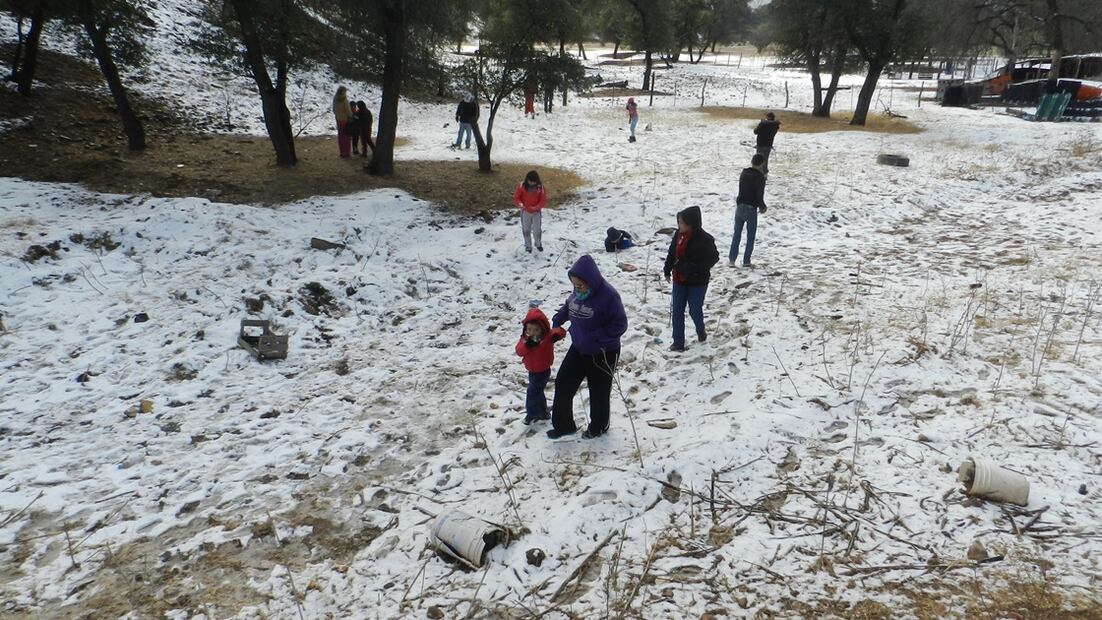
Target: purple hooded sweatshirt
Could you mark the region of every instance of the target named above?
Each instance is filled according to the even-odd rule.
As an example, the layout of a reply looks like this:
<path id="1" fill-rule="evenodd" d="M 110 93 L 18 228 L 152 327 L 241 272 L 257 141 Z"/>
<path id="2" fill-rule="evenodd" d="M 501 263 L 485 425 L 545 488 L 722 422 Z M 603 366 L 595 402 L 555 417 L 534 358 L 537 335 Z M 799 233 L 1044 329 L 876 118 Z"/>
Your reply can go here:
<path id="1" fill-rule="evenodd" d="M 605 351 L 621 349 L 620 337 L 627 331 L 627 318 L 621 299 L 617 291 L 605 281 L 591 255 L 582 255 L 567 273 L 582 279 L 589 286 L 590 294 L 583 300 L 578 300 L 576 292 L 570 294 L 564 304 L 554 315 L 552 323 L 555 328 L 570 320 L 569 330 L 572 346 L 584 355 L 595 355 Z"/>

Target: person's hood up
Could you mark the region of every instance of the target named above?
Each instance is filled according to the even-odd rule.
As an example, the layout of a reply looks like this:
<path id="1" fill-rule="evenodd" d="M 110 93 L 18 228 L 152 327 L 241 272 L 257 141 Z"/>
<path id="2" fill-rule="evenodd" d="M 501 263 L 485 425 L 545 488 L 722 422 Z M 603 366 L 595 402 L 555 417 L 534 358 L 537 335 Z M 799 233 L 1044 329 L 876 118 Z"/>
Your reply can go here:
<path id="1" fill-rule="evenodd" d="M 702 223 L 702 216 L 699 206 L 692 206 L 680 211 L 677 215 L 694 230 L 698 230 L 701 229 Z"/>
<path id="2" fill-rule="evenodd" d="M 588 254 L 580 257 L 568 271 L 568 275 L 576 276 L 586 282 L 589 288 L 594 292 L 602 288 L 605 282 L 594 259 Z"/>
<path id="3" fill-rule="evenodd" d="M 538 308 L 530 308 L 527 313 L 522 323 L 524 326 L 531 322 L 537 322 L 542 328 L 545 335 L 549 333 L 551 329 L 550 322 L 544 313 Z"/>

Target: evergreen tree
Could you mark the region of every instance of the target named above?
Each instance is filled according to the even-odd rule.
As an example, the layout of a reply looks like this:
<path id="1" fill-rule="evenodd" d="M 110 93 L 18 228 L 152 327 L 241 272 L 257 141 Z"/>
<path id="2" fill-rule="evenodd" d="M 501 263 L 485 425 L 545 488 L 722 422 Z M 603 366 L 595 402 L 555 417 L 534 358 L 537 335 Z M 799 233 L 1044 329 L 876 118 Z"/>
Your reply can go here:
<path id="1" fill-rule="evenodd" d="M 668 51 L 674 45 L 674 32 L 671 0 L 620 0 L 627 10 L 628 19 L 627 42 L 638 50 L 643 50 L 645 55 L 645 68 L 642 88 L 646 90 L 650 88 L 653 70 L 653 53 Z"/>
<path id="2" fill-rule="evenodd" d="M 293 70 L 307 68 L 330 59 L 329 53 L 348 41 L 344 33 L 321 22 L 318 17 L 319 13 L 305 0 L 207 0 L 205 16 L 209 24 L 191 44 L 228 72 L 249 77 L 255 82 L 260 99 L 265 126 L 275 152 L 277 166 L 292 166 L 297 162 L 290 113 L 285 99 L 290 75 Z"/>
<path id="3" fill-rule="evenodd" d="M 48 18 L 46 11 L 47 0 L 0 0 L 0 9 L 12 12 L 16 20 L 16 33 L 17 37 L 8 80 L 17 83 L 17 92 L 25 97 L 30 95 L 36 68 L 42 30 Z M 29 29 L 24 32 L 25 23 Z"/>
<path id="4" fill-rule="evenodd" d="M 922 34 L 919 20 L 920 14 L 914 5 L 914 0 L 846 0 L 838 4 L 844 5 L 843 23 L 850 42 L 866 63 L 867 71 L 850 124 L 861 126 L 865 124 L 877 83 L 885 68 L 902 52 L 911 48 Z"/>
<path id="5" fill-rule="evenodd" d="M 836 3 L 829 0 L 774 0 L 765 8 L 765 20 L 771 41 L 777 46 L 784 57 L 804 64 L 808 69 L 811 77 L 813 92 L 813 115 L 829 118 L 833 101 L 849 48 L 848 37 L 843 25 L 843 14 Z M 830 71 L 830 83 L 823 89 L 821 73 L 824 67 Z"/>
<path id="6" fill-rule="evenodd" d="M 153 24 L 148 15 L 148 5 L 142 0 L 76 0 L 74 19 L 84 36 L 80 48 L 94 57 L 108 86 L 131 150 L 143 150 L 146 146 L 144 128 L 130 101 L 129 96 L 120 76 L 119 67 L 132 68 L 144 65 L 147 55 L 144 42 L 148 37 Z"/>
<path id="7" fill-rule="evenodd" d="M 478 123 L 474 124 L 474 135 L 478 149 L 480 170 L 490 171 L 494 121 L 502 103 L 512 100 L 518 100 L 524 84 L 530 80 L 564 90 L 580 87 L 585 82 L 584 69 L 578 61 L 566 52 L 563 46 L 556 54 L 539 47 L 547 43 L 547 34 L 530 25 L 541 23 L 547 14 L 542 12 L 555 10 L 557 6 L 536 0 L 494 0 L 492 4 L 493 11 L 481 34 L 482 45 L 478 54 L 456 68 L 457 83 L 466 87 L 489 106 L 484 136 Z"/>

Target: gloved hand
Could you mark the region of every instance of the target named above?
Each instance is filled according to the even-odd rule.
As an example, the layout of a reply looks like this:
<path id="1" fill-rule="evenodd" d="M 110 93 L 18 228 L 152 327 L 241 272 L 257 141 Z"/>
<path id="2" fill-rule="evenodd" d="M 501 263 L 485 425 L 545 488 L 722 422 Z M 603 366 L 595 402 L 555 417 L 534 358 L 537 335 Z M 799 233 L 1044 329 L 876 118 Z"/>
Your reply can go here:
<path id="1" fill-rule="evenodd" d="M 671 275 L 668 271 L 664 274 L 665 280 L 668 284 L 671 280 Z"/>
<path id="2" fill-rule="evenodd" d="M 763 214 L 766 213 L 767 209 L 767 206 L 763 206 L 765 205 L 762 206 L 758 208 L 759 213 Z"/>

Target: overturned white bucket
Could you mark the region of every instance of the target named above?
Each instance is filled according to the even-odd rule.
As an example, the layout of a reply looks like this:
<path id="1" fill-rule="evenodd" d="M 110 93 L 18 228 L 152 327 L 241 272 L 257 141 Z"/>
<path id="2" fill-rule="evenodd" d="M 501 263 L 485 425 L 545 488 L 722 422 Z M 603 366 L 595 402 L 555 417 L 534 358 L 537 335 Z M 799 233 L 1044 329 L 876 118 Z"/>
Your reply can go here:
<path id="1" fill-rule="evenodd" d="M 483 564 L 486 552 L 500 544 L 504 538 L 505 532 L 498 526 L 460 511 L 455 510 L 439 514 L 431 525 L 431 533 L 438 548 L 445 547 L 442 551 L 465 561 L 477 569 Z"/>
<path id="2" fill-rule="evenodd" d="M 1011 503 L 1023 506 L 1027 506 L 1030 487 L 1028 480 L 1022 475 L 1003 468 L 985 459 L 972 456 L 963 461 L 958 469 L 958 478 L 964 485 L 968 495 L 990 500 Z"/>

